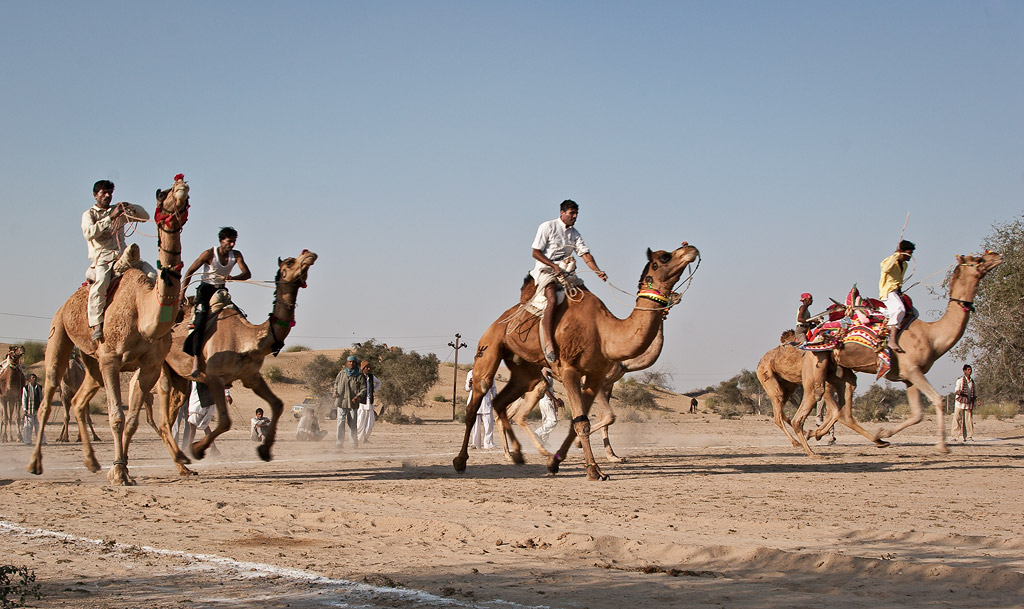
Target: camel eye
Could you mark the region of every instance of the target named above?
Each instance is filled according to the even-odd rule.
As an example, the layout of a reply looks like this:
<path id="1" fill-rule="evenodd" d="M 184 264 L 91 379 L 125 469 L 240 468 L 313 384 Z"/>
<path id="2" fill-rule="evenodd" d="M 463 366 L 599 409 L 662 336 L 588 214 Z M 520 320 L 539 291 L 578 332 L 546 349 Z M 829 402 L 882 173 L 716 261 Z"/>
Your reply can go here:
<path id="1" fill-rule="evenodd" d="M 671 259 L 671 254 L 665 252 L 660 256 L 659 257 L 659 261 L 664 264 L 669 262 Z"/>

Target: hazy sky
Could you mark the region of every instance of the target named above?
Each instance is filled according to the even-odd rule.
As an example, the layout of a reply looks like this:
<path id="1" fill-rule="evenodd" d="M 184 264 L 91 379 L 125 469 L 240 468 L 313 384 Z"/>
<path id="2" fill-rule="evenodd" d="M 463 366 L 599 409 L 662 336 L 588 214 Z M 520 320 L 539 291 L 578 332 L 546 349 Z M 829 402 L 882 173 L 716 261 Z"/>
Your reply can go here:
<path id="1" fill-rule="evenodd" d="M 456 331 L 468 345 L 459 362 L 471 359 L 478 337 L 517 297 L 538 223 L 553 218 L 565 197 L 580 203 L 579 229 L 613 285 L 632 293 L 648 249 L 673 249 L 684 239 L 700 247 L 703 261 L 690 289 L 669 318 L 662 364 L 680 391 L 718 383 L 757 362 L 793 321 L 800 293 L 842 299 L 853 282 L 874 297 L 881 259 L 893 251 L 908 213 L 906 236 L 919 246 L 911 282 L 938 283 L 955 254 L 976 251 L 993 225 L 1024 213 L 1024 4 L 1017 2 L 277 2 L 1 2 L 0 143 L 4 220 L 0 227 L 8 274 L 0 317 L 0 341 L 45 340 L 50 317 L 81 281 L 88 262 L 79 222 L 97 178 L 116 181 L 115 198 L 153 206 L 153 193 L 182 171 L 192 186 L 192 211 L 183 235 L 186 264 L 215 243 L 218 227 L 232 224 L 255 279 L 272 279 L 277 259 L 309 248 L 320 255 L 302 292 L 290 344 L 335 349 L 369 337 L 450 360 Z M 270 311 L 271 291 L 257 286 L 233 285 L 234 299 L 258 322 Z M 586 283 L 621 318 L 633 301 L 587 274 Z M 945 306 L 920 285 L 909 292 L 930 320 Z M 950 386 L 962 363 L 946 357 L 930 375 L 937 386 Z M 134 235 L 148 260 L 156 259 L 151 223 Z"/>

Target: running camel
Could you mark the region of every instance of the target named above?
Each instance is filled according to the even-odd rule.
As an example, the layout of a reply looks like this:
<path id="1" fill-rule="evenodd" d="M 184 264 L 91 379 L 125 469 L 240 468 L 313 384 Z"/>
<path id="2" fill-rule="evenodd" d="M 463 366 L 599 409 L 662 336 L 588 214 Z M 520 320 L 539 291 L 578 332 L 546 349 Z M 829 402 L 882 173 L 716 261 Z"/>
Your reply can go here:
<path id="1" fill-rule="evenodd" d="M 587 415 L 594 400 L 617 362 L 636 358 L 648 350 L 661 327 L 662 313 L 670 302 L 669 295 L 690 263 L 699 258 L 698 249 L 685 243 L 673 252 L 647 250 L 647 262 L 639 280 L 642 286 L 631 314 L 625 320 L 614 317 L 596 296 L 584 289 L 570 295 L 555 310 L 555 340 L 560 348 L 560 358 L 551 366 L 554 376 L 562 382 L 573 418 L 573 428 L 560 450 L 548 459 L 547 468 L 552 474 L 556 472 L 575 436 L 580 438 L 584 455 L 586 475 L 589 480 L 607 479 L 595 462 L 589 438 L 590 424 Z M 467 424 L 461 451 L 453 460 L 455 471 L 464 473 L 468 459 L 468 444 L 477 409 L 483 396 L 493 383 L 499 365 L 504 362 L 510 372 L 510 379 L 494 399 L 494 408 L 512 444 L 511 456 L 516 463 L 523 463 L 521 448 L 511 429 L 506 410 L 509 404 L 541 383 L 541 369 L 548 366 L 541 348 L 537 316 L 526 315 L 519 303 L 508 310 L 486 330 L 480 340 L 473 368 L 473 396 L 467 407 Z"/>
<path id="2" fill-rule="evenodd" d="M 159 377 L 161 366 L 171 346 L 171 331 L 179 301 L 182 262 L 180 231 L 187 220 L 189 205 L 189 187 L 180 173 L 170 189 L 156 191 L 157 208 L 154 217 L 158 234 L 158 275 L 155 281 L 137 268 L 128 268 L 108 301 L 104 316 L 104 340 L 94 341 L 87 317 L 88 286 L 82 286 L 59 308 L 52 320 L 45 356 L 45 379 L 39 417 L 42 430 L 49 418 L 54 394 L 58 388 L 73 348 L 79 347 L 87 375 L 71 401 L 80 432 L 86 468 L 93 472 L 100 470 L 87 428 L 88 403 L 101 387 L 105 388 L 108 415 L 113 438 L 114 460 L 107 477 L 111 484 L 130 485 L 135 483 L 128 473 L 126 444 L 123 440 L 126 424 L 122 409 L 121 372 L 134 370 L 129 393 L 129 413 L 137 414 Z M 27 469 L 32 474 L 43 474 L 41 432 Z"/>

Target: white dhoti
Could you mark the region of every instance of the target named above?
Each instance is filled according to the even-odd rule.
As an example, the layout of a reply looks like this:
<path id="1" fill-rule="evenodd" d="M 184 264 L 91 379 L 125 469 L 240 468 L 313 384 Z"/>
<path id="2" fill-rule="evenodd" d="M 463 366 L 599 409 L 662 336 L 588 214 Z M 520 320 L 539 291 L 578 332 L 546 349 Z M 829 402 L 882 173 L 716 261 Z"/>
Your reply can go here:
<path id="1" fill-rule="evenodd" d="M 365 403 L 361 403 L 358 408 L 356 430 L 357 441 L 361 443 L 366 443 L 371 434 L 375 421 L 375 413 L 372 404 Z"/>
<path id="2" fill-rule="evenodd" d="M 542 425 L 537 428 L 534 433 L 542 442 L 546 442 L 549 435 L 557 425 L 557 419 L 554 402 L 545 394 L 538 403 L 542 417 Z"/>
<path id="3" fill-rule="evenodd" d="M 887 325 L 892 326 L 897 326 L 903 321 L 906 311 L 903 301 L 899 292 L 893 289 L 883 300 L 886 307 Z"/>

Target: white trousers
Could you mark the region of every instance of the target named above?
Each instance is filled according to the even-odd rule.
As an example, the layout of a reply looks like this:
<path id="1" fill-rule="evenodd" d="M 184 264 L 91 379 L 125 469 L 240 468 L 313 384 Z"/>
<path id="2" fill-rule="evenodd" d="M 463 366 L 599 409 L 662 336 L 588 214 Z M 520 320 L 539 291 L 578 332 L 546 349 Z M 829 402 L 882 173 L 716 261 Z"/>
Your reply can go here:
<path id="1" fill-rule="evenodd" d="M 369 404 L 364 403 L 359 405 L 356 428 L 357 441 L 361 443 L 367 442 L 371 434 L 375 421 L 375 416 L 373 406 Z"/>
<path id="2" fill-rule="evenodd" d="M 882 301 L 886 304 L 887 325 L 892 326 L 898 326 L 902 321 L 905 315 L 906 310 L 900 294 L 895 289 Z"/>
<path id="3" fill-rule="evenodd" d="M 542 425 L 535 430 L 535 433 L 542 442 L 546 442 L 548 436 L 555 427 L 557 423 L 557 419 L 554 404 L 550 398 L 545 395 L 538 403 L 542 417 Z"/>
<path id="4" fill-rule="evenodd" d="M 476 416 L 476 421 L 471 432 L 471 446 L 474 448 L 480 448 L 487 449 L 494 448 L 493 435 L 494 420 L 493 415 L 493 410 L 486 413 L 478 413 Z"/>
<path id="5" fill-rule="evenodd" d="M 87 272 L 87 277 L 93 281 L 89 286 L 87 313 L 89 326 L 94 326 L 102 324 L 106 305 L 106 295 L 113 277 L 113 262 L 105 264 L 94 264 Z"/>

